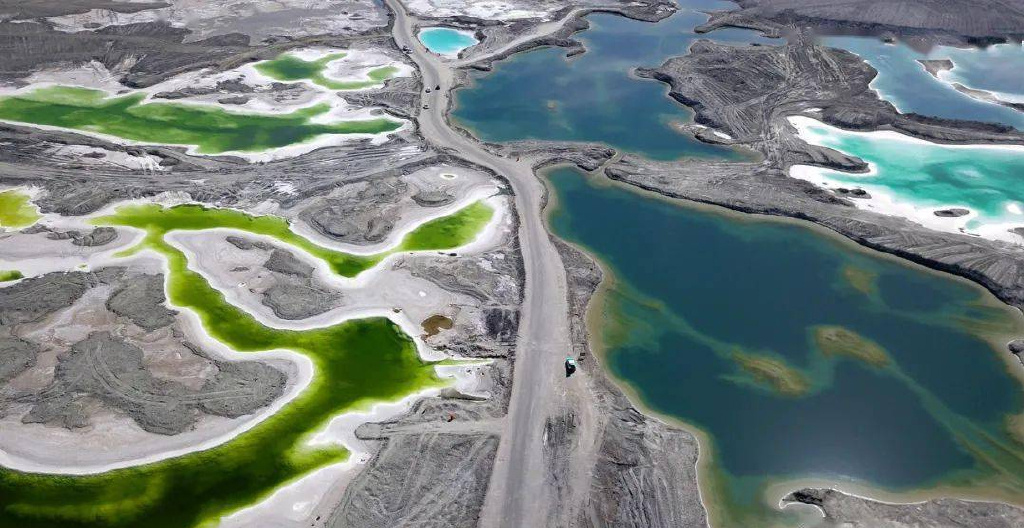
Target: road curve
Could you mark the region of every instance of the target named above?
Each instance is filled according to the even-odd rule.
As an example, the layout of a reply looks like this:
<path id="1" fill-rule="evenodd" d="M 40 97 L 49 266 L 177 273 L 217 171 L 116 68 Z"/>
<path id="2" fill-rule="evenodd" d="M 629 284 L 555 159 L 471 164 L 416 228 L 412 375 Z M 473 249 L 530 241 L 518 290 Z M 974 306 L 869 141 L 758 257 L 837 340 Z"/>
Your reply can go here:
<path id="1" fill-rule="evenodd" d="M 417 21 L 398 0 L 385 0 L 393 14 L 393 36 L 399 47 L 407 47 L 411 59 L 417 64 L 425 86 L 433 90 L 422 100 L 430 109 L 420 109 L 417 118 L 420 131 L 426 140 L 438 147 L 501 174 L 510 182 L 520 220 L 520 244 L 525 267 L 525 292 L 514 364 L 513 380 L 508 411 L 479 526 L 546 526 L 555 505 L 544 454 L 544 429 L 547 418 L 564 413 L 565 392 L 581 385 L 579 376 L 567 381 L 562 373 L 562 362 L 571 348 L 568 327 L 565 271 L 559 255 L 549 238 L 543 221 L 542 210 L 545 189 L 528 162 L 519 162 L 489 153 L 477 142 L 453 129 L 447 119 L 453 76 L 451 67 L 421 45 L 415 33 Z"/>

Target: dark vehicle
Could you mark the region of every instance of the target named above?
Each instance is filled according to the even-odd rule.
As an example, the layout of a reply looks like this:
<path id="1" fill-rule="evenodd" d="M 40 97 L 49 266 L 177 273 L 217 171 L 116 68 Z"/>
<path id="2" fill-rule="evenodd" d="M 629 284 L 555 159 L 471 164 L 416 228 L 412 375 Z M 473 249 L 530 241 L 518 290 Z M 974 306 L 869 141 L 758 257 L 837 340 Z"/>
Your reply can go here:
<path id="1" fill-rule="evenodd" d="M 565 361 L 566 378 L 568 378 L 577 370 L 577 366 L 575 360 L 571 357 L 567 357 Z"/>

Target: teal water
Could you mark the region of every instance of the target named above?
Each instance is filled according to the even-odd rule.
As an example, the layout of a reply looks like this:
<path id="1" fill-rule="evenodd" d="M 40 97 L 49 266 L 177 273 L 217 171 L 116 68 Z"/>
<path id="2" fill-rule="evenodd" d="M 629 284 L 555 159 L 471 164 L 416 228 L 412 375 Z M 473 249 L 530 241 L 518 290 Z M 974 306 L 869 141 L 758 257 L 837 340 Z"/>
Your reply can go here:
<path id="1" fill-rule="evenodd" d="M 903 112 L 954 119 L 965 119 L 1004 124 L 1024 131 L 1024 113 L 997 104 L 979 101 L 959 92 L 948 83 L 936 79 L 923 68 L 917 59 L 952 59 L 957 66 L 950 72 L 950 78 L 973 88 L 995 91 L 1019 97 L 1024 96 L 1024 52 L 1019 45 L 998 46 L 985 50 L 938 47 L 928 52 L 919 52 L 903 44 L 888 45 L 873 37 L 845 37 L 822 38 L 823 44 L 848 50 L 857 54 L 879 71 L 879 76 L 872 82 L 872 87 Z"/>
<path id="2" fill-rule="evenodd" d="M 928 208 L 955 206 L 965 207 L 979 214 L 965 225 L 969 229 L 977 229 L 988 224 L 1024 225 L 1024 185 L 1021 178 L 1024 173 L 1024 147 L 1001 147 L 989 146 L 961 147 L 930 143 L 888 133 L 870 133 L 845 131 L 813 120 L 799 119 L 796 123 L 810 123 L 799 127 L 802 138 L 811 143 L 828 147 L 857 156 L 869 162 L 875 170 L 871 175 L 854 174 L 819 168 L 804 168 L 836 184 L 862 187 L 869 191 L 881 191 L 919 207 Z"/>
<path id="3" fill-rule="evenodd" d="M 478 41 L 470 33 L 450 28 L 438 27 L 424 29 L 419 32 L 418 37 L 425 47 L 432 52 L 443 55 L 456 55 L 463 50 L 475 45 Z"/>
<path id="4" fill-rule="evenodd" d="M 657 24 L 634 21 L 613 15 L 591 15 L 586 18 L 593 28 L 576 36 L 586 45 L 587 53 L 567 60 L 563 49 L 545 48 L 514 56 L 495 65 L 494 71 L 474 77 L 473 87 L 455 92 L 457 106 L 453 114 L 455 121 L 486 141 L 509 141 L 525 139 L 592 141 L 610 144 L 620 149 L 658 159 L 672 159 L 688 156 L 733 158 L 738 155 L 732 150 L 702 143 L 679 134 L 670 126 L 674 122 L 692 122 L 690 110 L 666 97 L 666 87 L 660 82 L 635 79 L 630 72 L 637 66 L 657 66 L 670 57 L 685 53 L 694 40 L 708 37 L 694 34 L 692 28 L 707 21 L 707 16 L 694 10 L 683 10 Z M 771 43 L 751 31 L 731 29 L 712 33 L 715 40 L 741 45 L 752 42 Z M 729 7 L 727 3 L 703 2 L 694 7 L 711 9 Z"/>
<path id="5" fill-rule="evenodd" d="M 591 330 L 601 339 L 608 367 L 651 409 L 705 431 L 713 462 L 700 476 L 715 526 L 768 526 L 797 524 L 796 512 L 777 510 L 777 496 L 766 497 L 771 484 L 805 478 L 897 494 L 944 487 L 953 495 L 966 493 L 1024 504 L 1024 433 L 1015 417 L 1024 411 L 1021 383 L 1007 368 L 1006 336 L 1024 333 L 1024 322 L 989 295 L 961 281 L 864 252 L 802 226 L 686 209 L 614 186 L 595 186 L 574 170 L 561 169 L 549 175 L 559 206 L 550 217 L 553 232 L 596 255 L 617 279 L 594 308 Z M 657 65 L 670 56 L 683 53 L 696 37 L 691 30 L 707 17 L 690 9 L 654 25 L 601 15 L 589 16 L 593 29 L 578 35 L 589 51 L 568 61 L 562 50 L 545 49 L 514 56 L 457 93 L 456 120 L 486 141 L 530 139 L 601 141 L 622 150 L 660 159 L 696 156 L 731 158 L 729 150 L 696 143 L 674 133 L 669 124 L 690 119 L 689 111 L 667 99 L 663 85 L 630 77 L 629 72 L 636 65 Z M 749 31 L 732 30 L 705 36 L 739 45 L 761 40 Z M 995 193 L 1013 194 L 1008 182 Z M 701 8 L 728 7 L 701 1 Z"/>
<path id="6" fill-rule="evenodd" d="M 590 185 L 579 172 L 563 168 L 549 175 L 559 206 L 549 218 L 555 233 L 599 256 L 616 278 L 595 329 L 606 343 L 606 364 L 654 410 L 705 430 L 711 440 L 716 464 L 708 478 L 719 526 L 767 526 L 795 520 L 767 503 L 765 488 L 774 481 L 807 478 L 874 486 L 895 492 L 934 485 L 991 486 L 996 484 L 1024 503 L 1024 445 L 1007 433 L 1007 417 L 1022 412 L 1022 387 L 984 335 L 1021 330 L 1021 323 L 976 288 L 950 278 L 849 249 L 837 241 L 802 226 L 761 220 L 747 220 L 683 208 L 617 187 Z M 840 326 L 878 344 L 892 359 L 880 367 L 857 359 L 825 356 L 811 335 L 816 325 Z M 734 357 L 738 353 L 775 359 L 805 379 L 808 388 L 798 394 L 782 394 L 742 369 Z M 990 465 L 993 461 L 1011 474 L 1002 475 Z"/>

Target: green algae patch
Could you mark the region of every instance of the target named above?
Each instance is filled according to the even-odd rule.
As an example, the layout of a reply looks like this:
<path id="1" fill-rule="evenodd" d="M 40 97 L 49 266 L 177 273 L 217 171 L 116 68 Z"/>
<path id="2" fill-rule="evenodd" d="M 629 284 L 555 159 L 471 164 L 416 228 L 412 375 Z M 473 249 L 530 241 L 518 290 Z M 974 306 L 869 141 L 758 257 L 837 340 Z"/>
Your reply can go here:
<path id="1" fill-rule="evenodd" d="M 62 86 L 53 86 L 0 98 L 0 119 L 4 120 L 105 134 L 137 142 L 195 146 L 199 154 L 215 154 L 230 152 L 258 152 L 304 142 L 325 134 L 375 134 L 393 131 L 402 125 L 398 122 L 384 118 L 342 121 L 327 123 L 314 122 L 314 118 L 330 112 L 331 108 L 327 103 L 316 104 L 284 114 L 265 114 L 232 112 L 213 106 L 160 102 L 144 102 L 146 95 L 140 92 L 119 96 L 110 96 L 102 90 Z"/>
<path id="2" fill-rule="evenodd" d="M 376 86 L 391 78 L 398 73 L 398 68 L 391 66 L 386 66 L 373 69 L 367 73 L 367 80 L 347 81 L 340 81 L 328 78 L 324 73 L 329 63 L 345 58 L 347 53 L 334 53 L 315 60 L 308 61 L 289 54 L 284 54 L 275 59 L 261 62 L 255 65 L 256 70 L 270 78 L 281 81 L 297 81 L 306 80 L 323 87 L 334 90 L 356 90 Z"/>
<path id="3" fill-rule="evenodd" d="M 805 395 L 809 392 L 811 385 L 806 376 L 798 369 L 791 366 L 781 358 L 743 352 L 737 350 L 732 353 L 731 358 L 738 366 L 756 382 L 772 389 L 775 393 L 783 396 L 796 397 Z"/>
<path id="4" fill-rule="evenodd" d="M 38 210 L 31 202 L 29 196 L 21 192 L 14 190 L 0 191 L 0 228 L 7 228 L 18 229 L 30 226 L 36 222 L 40 217 Z"/>
<path id="5" fill-rule="evenodd" d="M 813 327 L 812 331 L 814 342 L 823 355 L 827 357 L 845 357 L 861 361 L 873 367 L 882 368 L 891 364 L 891 358 L 883 347 L 871 340 L 862 336 L 851 330 L 838 326 L 821 325 Z"/>
<path id="6" fill-rule="evenodd" d="M 4 282 L 8 282 L 16 280 L 23 278 L 22 272 L 15 270 L 0 270 L 0 283 Z"/>
<path id="7" fill-rule="evenodd" d="M 347 277 L 353 277 L 377 264 L 390 254 L 408 251 L 447 250 L 462 246 L 472 241 L 494 215 L 494 208 L 479 200 L 449 215 L 425 222 L 406 235 L 396 247 L 374 255 L 356 255 L 323 247 L 294 232 L 287 220 L 274 216 L 255 216 L 231 209 L 209 208 L 194 204 L 165 207 L 158 204 L 128 205 L 117 208 L 113 215 L 99 217 L 93 220 L 94 225 L 135 227 L 146 231 L 147 235 L 139 245 L 126 251 L 125 255 L 160 244 L 165 234 L 175 230 L 193 231 L 217 228 L 229 228 L 271 237 L 283 243 L 297 247 L 326 262 L 334 273 Z"/>

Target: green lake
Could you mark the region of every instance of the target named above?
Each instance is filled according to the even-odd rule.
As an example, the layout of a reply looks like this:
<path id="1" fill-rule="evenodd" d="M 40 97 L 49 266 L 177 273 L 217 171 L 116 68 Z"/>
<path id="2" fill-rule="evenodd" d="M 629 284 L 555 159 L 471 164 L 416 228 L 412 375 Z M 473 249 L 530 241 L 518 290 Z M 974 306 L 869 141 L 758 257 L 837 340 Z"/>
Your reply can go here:
<path id="1" fill-rule="evenodd" d="M 201 154 L 215 154 L 227 152 L 258 152 L 309 141 L 326 134 L 375 134 L 393 131 L 401 126 L 400 122 L 387 118 L 339 121 L 323 123 L 314 119 L 332 111 L 329 103 L 319 103 L 287 113 L 246 113 L 226 110 L 216 106 L 162 102 L 145 102 L 146 94 L 141 92 L 113 96 L 101 90 L 63 86 L 49 86 L 0 98 L 0 120 L 56 127 L 108 135 L 136 142 L 192 146 Z"/>

